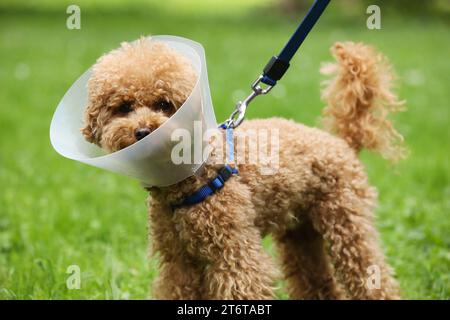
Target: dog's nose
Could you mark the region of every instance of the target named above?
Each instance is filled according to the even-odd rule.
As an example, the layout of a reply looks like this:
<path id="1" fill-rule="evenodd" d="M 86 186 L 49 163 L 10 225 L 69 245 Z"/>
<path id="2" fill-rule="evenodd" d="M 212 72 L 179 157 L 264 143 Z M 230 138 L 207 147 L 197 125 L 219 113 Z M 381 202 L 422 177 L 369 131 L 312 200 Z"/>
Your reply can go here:
<path id="1" fill-rule="evenodd" d="M 141 140 L 142 139 L 149 134 L 150 134 L 151 130 L 148 128 L 139 128 L 135 130 L 135 136 L 137 140 Z"/>

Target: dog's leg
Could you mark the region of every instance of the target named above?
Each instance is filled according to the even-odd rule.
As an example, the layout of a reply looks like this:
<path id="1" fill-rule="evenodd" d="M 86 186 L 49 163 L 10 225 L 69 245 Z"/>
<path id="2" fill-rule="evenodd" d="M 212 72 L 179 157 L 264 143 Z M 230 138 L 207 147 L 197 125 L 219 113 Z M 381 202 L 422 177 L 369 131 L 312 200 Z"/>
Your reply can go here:
<path id="1" fill-rule="evenodd" d="M 268 254 L 263 250 L 259 230 L 254 226 L 255 213 L 250 194 L 246 185 L 239 183 L 238 176 L 229 180 L 222 190 L 199 204 L 192 207 L 179 209 L 178 216 L 183 218 L 182 235 L 188 244 L 188 248 L 198 259 L 206 262 L 207 266 L 205 270 L 203 281 L 202 298 L 207 299 L 273 299 L 273 284 L 275 273 L 275 269 Z"/>
<path id="2" fill-rule="evenodd" d="M 201 298 L 200 288 L 201 284 L 202 267 L 188 255 L 185 245 L 181 242 L 171 210 L 162 205 L 156 201 L 153 201 L 150 206 L 150 231 L 151 235 L 150 239 L 152 246 L 152 255 L 157 256 L 160 264 L 159 272 L 153 286 L 153 296 L 158 299 L 179 299 L 188 300 Z"/>
<path id="3" fill-rule="evenodd" d="M 322 237 L 313 227 L 310 221 L 306 220 L 296 227 L 275 238 L 278 244 L 283 271 L 287 282 L 288 291 L 292 299 L 345 299 L 345 295 L 336 283 L 325 252 L 324 241 Z"/>
<path id="4" fill-rule="evenodd" d="M 378 244 L 378 236 L 371 218 L 372 205 L 370 199 L 361 198 L 347 188 L 341 192 L 336 189 L 328 199 L 323 199 L 311 212 L 311 217 L 314 226 L 327 242 L 328 251 L 338 279 L 346 290 L 348 296 L 353 299 L 399 299 L 399 294 L 396 282 L 392 277 L 392 271 L 385 261 L 382 251 Z"/>
<path id="5" fill-rule="evenodd" d="M 184 257 L 180 256 L 169 261 L 162 262 L 160 265 L 159 273 L 153 285 L 153 296 L 157 299 L 182 300 L 197 300 L 201 298 L 200 287 L 201 289 L 201 269 L 189 262 L 188 263 Z"/>

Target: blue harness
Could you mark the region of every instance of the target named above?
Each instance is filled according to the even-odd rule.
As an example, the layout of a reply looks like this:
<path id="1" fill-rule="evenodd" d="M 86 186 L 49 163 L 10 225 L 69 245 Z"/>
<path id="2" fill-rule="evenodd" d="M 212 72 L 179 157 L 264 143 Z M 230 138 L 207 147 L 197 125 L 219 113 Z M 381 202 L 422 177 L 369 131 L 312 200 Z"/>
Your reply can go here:
<path id="1" fill-rule="evenodd" d="M 241 123 L 244 118 L 247 105 L 258 95 L 268 93 L 282 77 L 289 67 L 290 61 L 297 51 L 331 0 L 316 0 L 294 33 L 288 41 L 278 56 L 273 56 L 264 68 L 262 73 L 256 81 L 252 85 L 253 93 L 243 101 L 237 104 L 236 109 L 232 114 L 231 117 L 219 126 L 222 129 L 226 130 L 227 152 L 228 163 L 234 162 L 234 147 L 233 128 L 235 128 Z M 227 164 L 217 171 L 217 175 L 206 184 L 193 193 L 184 198 L 180 204 L 171 206 L 173 210 L 180 207 L 198 204 L 224 187 L 226 181 L 239 172 L 237 169 Z M 263 89 L 258 85 L 261 82 L 269 86 L 267 89 Z"/>
<path id="2" fill-rule="evenodd" d="M 176 205 L 172 205 L 172 209 L 174 210 L 180 207 L 193 205 L 201 202 L 208 197 L 212 195 L 219 190 L 224 186 L 226 181 L 234 174 L 238 174 L 238 170 L 228 165 L 223 166 L 218 172 L 216 177 L 210 180 L 207 184 L 203 186 L 199 189 L 185 198 L 180 204 Z"/>
<path id="3" fill-rule="evenodd" d="M 180 207 L 185 206 L 193 205 L 201 202 L 208 197 L 212 195 L 219 190 L 224 187 L 226 181 L 230 179 L 232 175 L 237 174 L 238 170 L 227 163 L 225 166 L 218 170 L 217 175 L 206 184 L 193 193 L 186 197 L 180 204 L 176 205 L 171 205 L 173 210 Z M 226 127 L 224 124 L 219 127 L 226 130 L 226 140 L 227 144 L 226 148 L 227 158 L 228 163 L 234 162 L 234 144 L 233 127 Z"/>

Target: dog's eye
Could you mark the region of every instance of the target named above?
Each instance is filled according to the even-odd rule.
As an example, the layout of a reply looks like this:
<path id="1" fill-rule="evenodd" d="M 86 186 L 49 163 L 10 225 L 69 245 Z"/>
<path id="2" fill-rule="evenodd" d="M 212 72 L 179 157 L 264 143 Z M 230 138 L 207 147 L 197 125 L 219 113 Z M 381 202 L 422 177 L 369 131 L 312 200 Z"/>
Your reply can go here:
<path id="1" fill-rule="evenodd" d="M 124 102 L 117 108 L 117 112 L 121 114 L 126 114 L 130 112 L 131 112 L 132 108 L 131 106 L 131 102 Z"/>
<path id="2" fill-rule="evenodd" d="M 165 112 L 169 112 L 173 110 L 173 106 L 172 103 L 169 102 L 164 100 L 158 100 L 154 105 L 154 107 L 158 110 Z"/>

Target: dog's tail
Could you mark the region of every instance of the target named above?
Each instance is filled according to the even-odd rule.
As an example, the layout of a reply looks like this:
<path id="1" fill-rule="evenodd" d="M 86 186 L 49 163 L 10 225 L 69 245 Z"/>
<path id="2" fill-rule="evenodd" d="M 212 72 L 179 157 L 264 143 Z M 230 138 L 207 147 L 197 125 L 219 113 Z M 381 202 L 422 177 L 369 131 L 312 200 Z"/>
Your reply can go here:
<path id="1" fill-rule="evenodd" d="M 405 151 L 402 147 L 403 138 L 394 128 L 388 117 L 389 113 L 401 110 L 403 104 L 392 91 L 393 74 L 387 59 L 373 48 L 359 43 L 345 42 L 336 44 L 330 49 L 337 62 L 323 65 L 320 73 L 335 75 L 330 79 L 324 82 L 324 88 L 322 92 L 322 98 L 327 105 L 323 112 L 324 116 L 324 125 L 332 132 L 344 139 L 354 150 L 359 151 L 364 148 L 380 153 L 383 157 L 393 161 L 399 160 L 405 155 Z"/>

